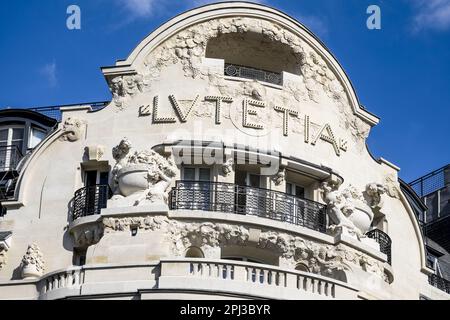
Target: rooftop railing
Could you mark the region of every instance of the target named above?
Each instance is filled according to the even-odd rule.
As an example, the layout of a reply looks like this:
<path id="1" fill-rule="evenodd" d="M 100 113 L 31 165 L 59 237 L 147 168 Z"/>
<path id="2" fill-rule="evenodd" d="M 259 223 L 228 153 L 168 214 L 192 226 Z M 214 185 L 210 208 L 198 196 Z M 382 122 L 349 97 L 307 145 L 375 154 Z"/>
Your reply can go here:
<path id="1" fill-rule="evenodd" d="M 81 188 L 76 191 L 74 195 L 73 204 L 73 210 L 72 214 L 73 220 L 75 220 L 81 217 L 97 214 L 100 214 L 101 209 L 106 207 L 108 199 L 112 196 L 112 192 L 109 185 L 94 185 Z"/>
<path id="2" fill-rule="evenodd" d="M 226 63 L 224 70 L 224 75 L 227 76 L 238 77 L 258 80 L 278 85 L 282 85 L 283 81 L 282 73 L 273 72 L 265 70 L 248 67 L 239 65 Z"/>
<path id="3" fill-rule="evenodd" d="M 326 232 L 326 206 L 310 200 L 298 198 L 281 192 L 265 189 L 246 186 L 242 186 L 229 183 L 190 181 L 177 181 L 175 186 L 171 191 L 169 204 L 172 210 L 182 209 L 193 210 L 213 211 L 246 215 L 251 215 L 274 220 L 286 222 L 292 224 L 301 226 L 321 232 Z"/>
<path id="4" fill-rule="evenodd" d="M 44 115 L 57 120 L 57 121 L 61 121 L 61 108 L 66 107 L 76 106 L 83 105 L 87 105 L 91 106 L 92 110 L 95 111 L 102 109 L 110 102 L 108 101 L 100 101 L 102 102 L 82 103 L 73 104 L 54 106 L 37 107 L 33 108 L 27 108 L 27 110 L 38 112 Z"/>
<path id="5" fill-rule="evenodd" d="M 446 171 L 450 170 L 450 164 L 436 170 L 413 181 L 409 184 L 413 190 L 420 196 L 418 197 L 423 197 L 434 192 L 443 188 L 446 186 L 445 175 Z"/>

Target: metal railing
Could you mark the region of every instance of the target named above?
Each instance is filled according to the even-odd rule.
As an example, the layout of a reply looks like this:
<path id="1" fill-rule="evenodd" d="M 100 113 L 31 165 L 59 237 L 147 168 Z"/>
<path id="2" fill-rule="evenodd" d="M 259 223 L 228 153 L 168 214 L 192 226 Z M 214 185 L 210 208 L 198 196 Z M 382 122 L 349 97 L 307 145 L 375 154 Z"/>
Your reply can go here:
<path id="1" fill-rule="evenodd" d="M 61 121 L 61 108 L 82 105 L 89 105 L 93 111 L 96 111 L 101 109 L 105 107 L 109 102 L 110 101 L 100 101 L 102 102 L 82 103 L 73 104 L 54 106 L 37 107 L 33 108 L 27 108 L 27 110 L 38 112 L 49 117 L 58 120 L 56 121 Z"/>
<path id="2" fill-rule="evenodd" d="M 450 281 L 447 280 L 435 274 L 433 274 L 428 276 L 428 280 L 429 284 L 449 294 L 450 294 Z"/>
<path id="3" fill-rule="evenodd" d="M 265 70 L 248 67 L 239 65 L 226 63 L 224 69 L 224 75 L 227 76 L 238 77 L 250 79 L 254 79 L 278 85 L 282 85 L 283 80 L 282 73 L 278 73 Z"/>
<path id="4" fill-rule="evenodd" d="M 445 187 L 446 186 L 445 177 L 445 171 L 450 169 L 450 164 L 436 170 L 413 181 L 409 183 L 410 187 L 420 196 L 418 197 L 423 197 Z"/>
<path id="5" fill-rule="evenodd" d="M 73 202 L 73 209 L 72 213 L 73 221 L 81 217 L 92 215 L 99 214 L 102 208 L 106 208 L 107 201 L 112 195 L 109 185 L 95 185 L 81 188 L 76 191 L 74 195 Z"/>
<path id="6" fill-rule="evenodd" d="M 380 246 L 380 251 L 385 254 L 387 255 L 387 261 L 390 265 L 391 263 L 391 247 L 392 241 L 390 237 L 385 233 L 377 228 L 366 233 L 366 236 L 375 240 Z"/>
<path id="7" fill-rule="evenodd" d="M 8 171 L 15 170 L 23 156 L 22 152 L 19 150 L 18 146 L 14 145 L 8 145 L 6 146 L 0 146 L 0 172 L 3 171 Z"/>
<path id="8" fill-rule="evenodd" d="M 214 211 L 246 215 L 251 215 L 285 222 L 322 232 L 326 232 L 326 206 L 310 200 L 302 199 L 280 192 L 266 189 L 237 185 L 229 183 L 190 181 L 177 181 L 175 186 L 170 193 L 170 206 L 172 210 L 182 209 L 193 210 Z"/>

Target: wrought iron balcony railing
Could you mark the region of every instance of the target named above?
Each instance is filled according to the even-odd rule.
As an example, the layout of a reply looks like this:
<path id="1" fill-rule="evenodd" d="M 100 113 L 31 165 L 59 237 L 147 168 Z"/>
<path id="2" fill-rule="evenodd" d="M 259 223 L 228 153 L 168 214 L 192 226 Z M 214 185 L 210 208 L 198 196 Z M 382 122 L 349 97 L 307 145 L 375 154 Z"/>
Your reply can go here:
<path id="1" fill-rule="evenodd" d="M 73 204 L 73 220 L 77 219 L 81 217 L 92 215 L 99 214 L 102 208 L 106 208 L 107 201 L 112 195 L 111 188 L 107 185 L 94 185 L 92 186 L 84 187 L 77 190 L 74 195 Z"/>
<path id="2" fill-rule="evenodd" d="M 251 215 L 286 222 L 322 232 L 326 232 L 326 206 L 310 200 L 302 199 L 280 192 L 266 189 L 244 186 L 227 183 L 192 181 L 177 181 L 176 186 L 172 189 L 169 202 L 172 210 L 182 209 L 193 210 L 215 211 L 246 215 Z"/>
<path id="3" fill-rule="evenodd" d="M 16 170 L 17 167 L 20 161 L 23 157 L 22 153 L 16 145 L 8 145 L 6 146 L 0 146 L 0 172 Z"/>
<path id="4" fill-rule="evenodd" d="M 450 294 L 450 281 L 447 280 L 435 274 L 431 274 L 433 275 L 429 275 L 428 278 L 429 284 L 449 294 Z"/>
<path id="5" fill-rule="evenodd" d="M 390 265 L 391 263 L 391 246 L 392 242 L 390 238 L 387 234 L 377 228 L 366 233 L 366 236 L 375 240 L 379 243 L 381 252 L 387 255 L 387 261 Z"/>
<path id="6" fill-rule="evenodd" d="M 282 74 L 265 70 L 242 66 L 234 64 L 230 64 L 226 63 L 224 70 L 224 75 L 228 76 L 245 78 L 258 80 L 278 85 L 282 85 L 283 79 Z"/>

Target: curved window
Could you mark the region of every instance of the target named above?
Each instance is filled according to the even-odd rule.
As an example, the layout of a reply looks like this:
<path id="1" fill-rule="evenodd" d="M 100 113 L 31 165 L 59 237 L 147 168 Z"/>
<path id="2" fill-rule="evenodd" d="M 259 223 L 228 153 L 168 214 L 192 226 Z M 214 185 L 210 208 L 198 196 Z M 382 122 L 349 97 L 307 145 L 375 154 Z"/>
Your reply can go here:
<path id="1" fill-rule="evenodd" d="M 304 264 L 302 263 L 300 263 L 296 265 L 295 270 L 306 272 L 310 272 L 309 268 Z"/>
<path id="2" fill-rule="evenodd" d="M 47 134 L 45 130 L 39 128 L 33 127 L 32 126 L 31 131 L 28 146 L 28 148 L 32 148 L 31 149 L 35 147 L 45 138 L 46 134 Z"/>
<path id="3" fill-rule="evenodd" d="M 207 44 L 206 53 L 206 58 L 220 59 L 225 61 L 225 75 L 254 79 L 282 85 L 282 73 L 283 71 L 298 75 L 301 75 L 301 53 L 295 53 L 289 45 L 271 40 L 267 37 L 258 33 L 248 32 L 244 34 L 236 33 L 223 34 L 209 40 Z"/>
<path id="4" fill-rule="evenodd" d="M 24 137 L 24 126 L 8 126 L 6 127 L 0 127 L 0 170 L 8 170 L 15 167 L 20 159 L 22 154 Z"/>
<path id="5" fill-rule="evenodd" d="M 204 254 L 202 250 L 200 248 L 196 247 L 189 247 L 187 251 L 186 252 L 185 257 L 188 258 L 204 258 Z"/>

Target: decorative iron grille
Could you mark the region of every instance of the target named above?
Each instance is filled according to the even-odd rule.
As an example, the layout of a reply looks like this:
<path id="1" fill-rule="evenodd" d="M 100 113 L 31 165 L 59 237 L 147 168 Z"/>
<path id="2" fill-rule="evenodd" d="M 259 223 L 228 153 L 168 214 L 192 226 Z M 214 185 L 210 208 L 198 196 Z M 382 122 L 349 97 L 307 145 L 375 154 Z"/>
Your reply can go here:
<path id="1" fill-rule="evenodd" d="M 366 233 L 366 236 L 375 240 L 380 246 L 380 251 L 385 254 L 387 255 L 387 261 L 390 265 L 391 263 L 391 246 L 392 242 L 390 238 L 387 234 L 377 228 Z"/>
<path id="2" fill-rule="evenodd" d="M 73 220 L 77 219 L 81 217 L 92 215 L 99 214 L 102 208 L 106 208 L 107 201 L 112 195 L 111 188 L 107 185 L 95 185 L 81 188 L 76 191 L 74 195 L 73 204 Z"/>
<path id="3" fill-rule="evenodd" d="M 18 147 L 19 146 L 13 145 L 9 145 L 5 146 L 0 146 L 0 171 L 8 171 L 15 170 L 23 156 L 21 152 Z"/>
<path id="4" fill-rule="evenodd" d="M 302 199 L 280 192 L 266 189 L 244 186 L 227 183 L 192 181 L 177 181 L 175 186 L 170 193 L 170 205 L 172 210 L 181 209 L 193 210 L 214 211 L 246 215 L 251 215 L 285 222 L 322 232 L 326 232 L 326 206 L 310 200 Z"/>
<path id="5" fill-rule="evenodd" d="M 265 70 L 248 67 L 232 64 L 225 63 L 224 74 L 227 76 L 238 77 L 250 79 L 254 79 L 278 85 L 282 85 L 282 74 Z"/>
<path id="6" fill-rule="evenodd" d="M 450 294 L 450 281 L 447 280 L 435 274 L 433 274 L 428 276 L 428 280 L 429 284 L 449 294 Z"/>

